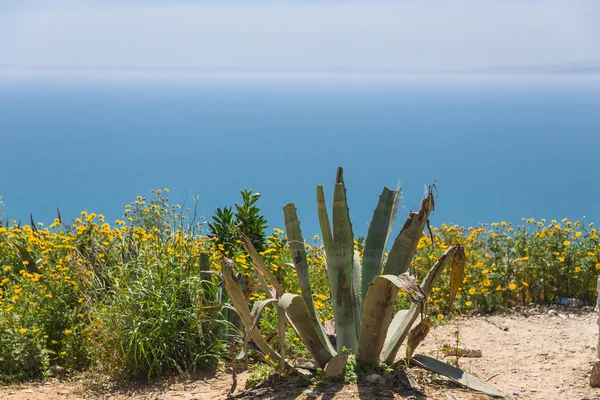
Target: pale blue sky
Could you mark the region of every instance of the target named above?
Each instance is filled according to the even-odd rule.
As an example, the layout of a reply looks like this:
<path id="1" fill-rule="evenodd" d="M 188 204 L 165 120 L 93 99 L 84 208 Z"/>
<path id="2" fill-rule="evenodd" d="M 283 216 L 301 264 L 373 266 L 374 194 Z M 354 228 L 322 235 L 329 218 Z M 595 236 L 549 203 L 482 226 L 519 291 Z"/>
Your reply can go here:
<path id="1" fill-rule="evenodd" d="M 31 1 L 0 0 L 0 65 L 50 65 L 180 67 L 287 68 L 348 67 L 357 68 L 387 68 L 407 70 L 461 70 L 488 66 L 549 64 L 600 58 L 600 0 L 478 0 L 320 1 L 178 1 Z"/>

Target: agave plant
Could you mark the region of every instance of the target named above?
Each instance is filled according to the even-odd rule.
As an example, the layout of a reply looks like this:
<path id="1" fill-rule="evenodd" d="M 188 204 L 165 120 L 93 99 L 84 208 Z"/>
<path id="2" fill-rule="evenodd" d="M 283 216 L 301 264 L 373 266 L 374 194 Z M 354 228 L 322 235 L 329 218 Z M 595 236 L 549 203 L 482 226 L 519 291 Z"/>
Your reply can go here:
<path id="1" fill-rule="evenodd" d="M 333 307 L 336 332 L 336 349 L 332 344 L 321 323 L 313 302 L 305 244 L 302 235 L 295 205 L 291 202 L 283 207 L 288 243 L 301 290 L 301 295 L 287 293 L 271 273 L 247 236 L 242 234 L 244 247 L 252 259 L 258 280 L 269 298 L 255 302 L 251 312 L 241 289 L 234 278 L 232 260 L 225 259 L 223 265 L 224 283 L 232 302 L 245 327 L 244 352 L 251 339 L 267 358 L 279 363 L 282 369 L 286 367 L 284 339 L 285 323 L 289 322 L 320 367 L 324 368 L 331 359 L 342 352 L 355 354 L 358 362 L 373 365 L 393 365 L 400 347 L 407 340 L 407 357 L 417 365 L 435 370 L 450 377 L 460 383 L 481 384 L 478 389 L 494 395 L 494 390 L 481 381 L 449 365 L 425 356 L 411 356 L 430 328 L 429 318 L 425 316 L 426 300 L 447 265 L 451 267 L 451 282 L 450 305 L 454 299 L 463 278 L 465 255 L 463 247 L 459 245 L 452 246 L 438 259 L 419 286 L 415 283 L 409 273 L 409 268 L 434 206 L 434 199 L 431 189 L 422 201 L 420 211 L 411 213 L 392 245 L 387 260 L 384 254 L 393 226 L 400 198 L 400 189 L 384 188 L 375 209 L 366 240 L 362 259 L 354 247 L 354 240 L 347 202 L 342 167 L 337 172 L 333 198 L 331 223 L 322 186 L 317 186 L 317 204 Z M 262 310 L 270 303 L 277 304 L 280 344 L 279 352 L 273 349 L 256 328 Z M 400 290 L 404 291 L 412 301 L 412 306 L 393 315 L 395 300 Z"/>

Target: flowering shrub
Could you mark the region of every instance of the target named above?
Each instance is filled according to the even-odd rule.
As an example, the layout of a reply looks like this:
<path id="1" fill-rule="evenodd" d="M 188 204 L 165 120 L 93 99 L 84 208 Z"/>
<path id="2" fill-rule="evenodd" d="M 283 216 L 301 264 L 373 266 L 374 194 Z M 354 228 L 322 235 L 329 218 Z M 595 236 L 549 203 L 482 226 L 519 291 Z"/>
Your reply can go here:
<path id="1" fill-rule="evenodd" d="M 124 377 L 164 375 L 177 371 L 183 373 L 200 365 L 222 361 L 227 352 L 220 327 L 232 325 L 225 321 L 218 302 L 220 263 L 225 247 L 202 234 L 203 223 L 183 217 L 181 207 L 169 205 L 165 190 L 156 190 L 149 201 L 141 196 L 125 209 L 124 218 L 111 225 L 100 215 L 84 212 L 69 225 L 58 219 L 49 226 L 20 226 L 14 223 L 0 227 L 0 380 L 18 380 L 43 377 L 50 365 L 61 365 L 68 372 L 92 367 L 114 376 Z M 470 228 L 444 224 L 421 238 L 410 271 L 421 280 L 437 258 L 451 245 L 463 244 L 467 257 L 464 280 L 454 306 L 459 312 L 480 311 L 486 312 L 519 304 L 554 303 L 562 296 L 592 302 L 595 298 L 596 279 L 600 271 L 598 231 L 591 224 L 580 221 L 536 221 L 530 218 L 517 227 L 505 222 Z M 300 293 L 284 231 L 275 228 L 261 253 L 267 265 L 289 293 Z M 315 305 L 323 321 L 332 319 L 333 315 L 322 243 L 316 235 L 307 247 Z M 445 318 L 449 293 L 449 276 L 445 272 L 430 296 L 430 314 Z M 250 259 L 237 242 L 233 247 L 232 255 L 238 277 L 258 288 Z M 258 327 L 275 347 L 278 341 L 276 320 L 267 312 Z M 294 332 L 288 328 L 286 338 L 289 354 L 307 356 Z M 212 272 L 208 277 L 201 269 L 200 260 L 202 254 L 208 255 Z M 248 295 L 249 303 L 267 298 L 260 290 Z M 359 237 L 354 246 L 362 254 L 363 240 Z M 399 296 L 398 306 L 408 301 Z"/>
<path id="2" fill-rule="evenodd" d="M 203 280 L 198 256 L 211 248 L 205 237 L 194 235 L 184 225 L 179 206 L 170 206 L 163 192 L 157 190 L 149 202 L 140 196 L 126 208 L 124 220 L 118 220 L 111 227 L 102 216 L 84 211 L 69 227 L 57 218 L 48 228 L 12 225 L 0 227 L 0 381 L 41 377 L 50 365 L 60 365 L 67 371 L 81 370 L 92 365 L 117 376 L 153 376 L 178 369 L 182 372 L 203 363 L 217 363 L 224 351 L 215 329 L 207 329 L 221 317 L 211 301 L 215 300 L 217 276 Z M 188 227 L 197 222 L 189 220 Z"/>

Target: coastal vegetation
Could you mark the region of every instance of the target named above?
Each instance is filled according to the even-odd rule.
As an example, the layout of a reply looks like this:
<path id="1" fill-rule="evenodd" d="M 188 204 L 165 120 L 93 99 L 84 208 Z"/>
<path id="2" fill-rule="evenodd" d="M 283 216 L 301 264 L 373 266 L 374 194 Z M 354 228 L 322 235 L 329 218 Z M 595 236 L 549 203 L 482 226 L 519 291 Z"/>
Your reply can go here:
<path id="1" fill-rule="evenodd" d="M 311 357 L 311 350 L 303 345 L 303 337 L 289 325 L 283 327 L 276 302 L 269 286 L 280 286 L 281 291 L 305 300 L 318 334 L 323 334 L 318 326 L 333 320 L 354 334 L 341 341 L 336 352 L 354 354 L 359 326 L 356 311 L 366 306 L 365 285 L 356 286 L 357 297 L 350 298 L 345 311 L 337 309 L 328 254 L 328 237 L 317 236 L 299 243 L 292 213 L 286 216 L 286 230 L 275 228 L 265 235 L 267 227 L 258 207 L 260 195 L 243 190 L 242 200 L 234 209 L 222 208 L 208 226 L 192 212 L 169 203 L 166 189 L 152 191 L 148 198 L 140 196 L 127 206 L 122 218 L 109 224 L 102 215 L 86 211 L 72 221 L 64 221 L 59 215 L 48 227 L 31 219 L 28 225 L 6 220 L 0 227 L 0 380 L 5 382 L 41 378 L 51 375 L 90 371 L 116 379 L 148 378 L 173 374 L 185 375 L 206 366 L 230 365 L 240 352 L 248 351 L 276 369 L 276 356 L 254 348 L 244 333 L 244 322 L 232 312 L 235 297 L 227 293 L 223 272 L 232 279 L 246 300 L 246 306 L 264 311 L 252 326 L 272 349 L 284 349 L 285 358 Z M 428 214 L 417 229 L 414 253 L 403 271 L 390 271 L 395 275 L 406 271 L 420 286 L 443 255 L 459 247 L 464 255 L 464 270 L 457 285 L 455 268 L 440 270 L 439 278 L 426 293 L 429 319 L 434 325 L 457 314 L 488 313 L 520 305 L 557 303 L 562 298 L 575 298 L 588 303 L 594 302 L 597 277 L 600 269 L 600 242 L 597 229 L 588 221 L 524 219 L 517 225 L 501 221 L 469 228 L 451 224 L 426 228 Z M 351 249 L 364 266 L 373 246 L 368 238 L 352 238 Z M 392 310 L 409 309 L 414 299 L 400 291 Z M 303 270 L 310 285 L 310 292 L 298 275 L 297 251 L 305 251 Z M 382 246 L 376 276 L 394 254 Z M 389 191 L 392 206 L 396 200 L 395 191 Z M 255 267 L 259 262 L 264 269 L 257 273 Z"/>

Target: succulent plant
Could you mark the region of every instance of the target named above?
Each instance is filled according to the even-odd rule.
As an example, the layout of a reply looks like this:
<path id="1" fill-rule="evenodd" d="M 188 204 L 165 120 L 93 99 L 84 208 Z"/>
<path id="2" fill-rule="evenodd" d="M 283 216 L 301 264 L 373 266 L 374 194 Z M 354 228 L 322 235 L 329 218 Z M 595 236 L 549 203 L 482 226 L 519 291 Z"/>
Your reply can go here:
<path id="1" fill-rule="evenodd" d="M 246 331 L 244 343 L 247 352 L 247 344 L 251 339 L 270 360 L 277 362 L 285 369 L 283 327 L 288 321 L 321 368 L 326 366 L 330 359 L 343 351 L 355 354 L 358 362 L 373 365 L 394 363 L 400 347 L 408 337 L 407 356 L 410 360 L 416 347 L 429 331 L 429 320 L 425 315 L 427 298 L 446 267 L 451 266 L 451 298 L 455 297 L 463 278 L 465 255 L 462 245 L 450 246 L 433 266 L 419 286 L 407 272 L 434 207 L 434 200 L 431 189 L 422 201 L 419 212 L 411 212 L 406 222 L 395 239 L 388 256 L 384 257 L 388 240 L 391 234 L 400 198 L 400 189 L 393 190 L 386 187 L 382 191 L 369 228 L 362 259 L 354 247 L 354 239 L 346 197 L 343 169 L 339 166 L 334 189 L 331 224 L 322 186 L 317 186 L 317 204 L 333 307 L 336 332 L 336 350 L 332 344 L 321 323 L 313 302 L 305 245 L 294 203 L 287 204 L 283 208 L 288 243 L 301 290 L 301 295 L 285 293 L 283 287 L 270 272 L 247 236 L 242 234 L 244 247 L 250 256 L 262 287 L 269 298 L 255 303 L 251 312 L 233 273 L 232 260 L 225 259 L 223 265 L 224 283 L 234 306 L 243 322 Z M 255 328 L 262 309 L 270 303 L 277 304 L 282 348 L 279 353 L 272 348 Z M 395 301 L 400 289 L 412 300 L 412 306 L 393 315 Z M 440 369 L 440 364 L 452 367 L 433 359 L 435 365 L 425 356 L 414 362 L 420 366 Z M 467 380 L 485 384 L 469 375 Z M 487 394 L 495 393 L 491 387 Z"/>

